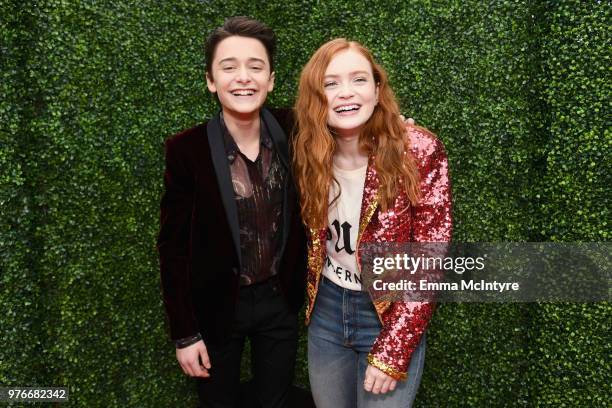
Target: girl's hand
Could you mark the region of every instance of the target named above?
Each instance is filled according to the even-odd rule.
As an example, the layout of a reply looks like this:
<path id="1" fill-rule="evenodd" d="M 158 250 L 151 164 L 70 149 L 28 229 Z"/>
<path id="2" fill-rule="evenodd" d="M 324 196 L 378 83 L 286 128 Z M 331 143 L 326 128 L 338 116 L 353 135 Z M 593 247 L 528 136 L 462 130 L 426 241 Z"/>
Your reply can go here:
<path id="1" fill-rule="evenodd" d="M 374 394 L 384 394 L 387 392 L 393 391 L 396 387 L 397 381 L 380 370 L 372 365 L 368 365 L 365 374 L 364 387 L 365 391 L 370 392 Z"/>

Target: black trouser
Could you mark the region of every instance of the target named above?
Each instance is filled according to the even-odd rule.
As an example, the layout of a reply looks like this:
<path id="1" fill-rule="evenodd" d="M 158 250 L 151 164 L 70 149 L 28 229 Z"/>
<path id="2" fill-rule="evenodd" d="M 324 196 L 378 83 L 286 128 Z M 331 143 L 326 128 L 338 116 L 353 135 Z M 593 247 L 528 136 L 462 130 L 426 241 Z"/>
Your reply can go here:
<path id="1" fill-rule="evenodd" d="M 297 348 L 298 330 L 297 314 L 289 309 L 280 291 L 277 280 L 273 278 L 266 282 L 240 288 L 239 296 L 236 308 L 231 336 L 226 343 L 219 347 L 207 347 L 211 363 L 210 378 L 196 378 L 201 407 L 206 408 L 240 408 L 239 398 L 240 364 L 246 336 L 250 337 L 252 362 L 251 363 L 255 396 L 262 408 L 285 408 L 293 378 Z"/>

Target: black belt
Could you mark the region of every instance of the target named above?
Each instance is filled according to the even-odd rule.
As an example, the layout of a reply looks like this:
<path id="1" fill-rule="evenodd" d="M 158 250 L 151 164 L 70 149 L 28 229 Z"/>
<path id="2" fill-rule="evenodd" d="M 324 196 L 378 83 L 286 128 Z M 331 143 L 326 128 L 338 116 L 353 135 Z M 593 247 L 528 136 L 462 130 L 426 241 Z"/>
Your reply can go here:
<path id="1" fill-rule="evenodd" d="M 265 280 L 256 282 L 248 285 L 241 285 L 240 287 L 241 289 L 254 288 L 268 286 L 280 286 L 280 280 L 278 276 L 279 275 L 273 275 Z"/>

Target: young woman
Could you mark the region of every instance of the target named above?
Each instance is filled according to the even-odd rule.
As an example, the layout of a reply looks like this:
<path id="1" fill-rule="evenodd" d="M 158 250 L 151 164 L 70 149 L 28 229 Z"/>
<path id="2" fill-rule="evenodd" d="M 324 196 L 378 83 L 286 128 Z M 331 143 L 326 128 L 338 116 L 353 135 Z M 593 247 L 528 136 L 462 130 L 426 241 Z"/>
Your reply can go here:
<path id="1" fill-rule="evenodd" d="M 442 143 L 426 129 L 414 127 L 407 131 L 400 117 L 399 108 L 384 71 L 374 60 L 370 52 L 358 43 L 339 38 L 326 43 L 317 50 L 302 71 L 296 107 L 298 130 L 293 146 L 295 175 L 301 197 L 301 213 L 309 231 L 309 259 L 307 289 L 310 302 L 307 306 L 309 377 L 317 408 L 410 407 L 415 397 L 423 368 L 425 348 L 425 331 L 433 310 L 433 303 L 373 300 L 361 283 L 359 251 L 366 243 L 401 242 L 448 242 L 451 235 L 451 203 L 447 161 Z"/>

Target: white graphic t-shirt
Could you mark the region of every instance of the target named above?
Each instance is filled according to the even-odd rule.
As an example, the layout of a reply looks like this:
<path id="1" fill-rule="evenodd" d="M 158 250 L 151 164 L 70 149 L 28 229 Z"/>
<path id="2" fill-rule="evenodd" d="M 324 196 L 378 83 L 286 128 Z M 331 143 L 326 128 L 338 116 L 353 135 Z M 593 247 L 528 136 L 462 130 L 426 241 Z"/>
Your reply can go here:
<path id="1" fill-rule="evenodd" d="M 340 196 L 336 202 L 330 206 L 328 213 L 328 219 L 326 249 L 327 255 L 323 269 L 323 275 L 339 286 L 353 290 L 361 290 L 361 278 L 355 254 L 356 248 L 361 206 L 366 173 L 367 165 L 354 170 L 343 170 L 333 165 L 334 176 L 340 185 Z M 329 202 L 338 195 L 338 187 L 333 181 L 330 189 Z"/>

